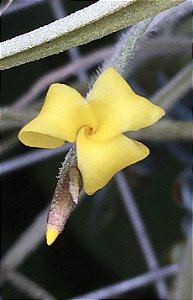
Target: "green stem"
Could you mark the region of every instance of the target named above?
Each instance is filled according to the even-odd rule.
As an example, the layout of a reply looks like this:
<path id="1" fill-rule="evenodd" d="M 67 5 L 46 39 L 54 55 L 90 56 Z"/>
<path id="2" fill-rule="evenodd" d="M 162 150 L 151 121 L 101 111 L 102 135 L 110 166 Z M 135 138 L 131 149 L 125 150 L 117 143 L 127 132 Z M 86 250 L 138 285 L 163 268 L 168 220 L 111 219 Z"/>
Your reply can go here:
<path id="1" fill-rule="evenodd" d="M 123 35 L 117 44 L 110 59 L 106 60 L 101 71 L 102 71 L 110 66 L 113 66 L 119 73 L 123 75 L 126 67 L 129 68 L 129 64 L 131 63 L 136 46 L 143 35 L 152 21 L 152 17 L 142 21 L 135 25 Z"/>

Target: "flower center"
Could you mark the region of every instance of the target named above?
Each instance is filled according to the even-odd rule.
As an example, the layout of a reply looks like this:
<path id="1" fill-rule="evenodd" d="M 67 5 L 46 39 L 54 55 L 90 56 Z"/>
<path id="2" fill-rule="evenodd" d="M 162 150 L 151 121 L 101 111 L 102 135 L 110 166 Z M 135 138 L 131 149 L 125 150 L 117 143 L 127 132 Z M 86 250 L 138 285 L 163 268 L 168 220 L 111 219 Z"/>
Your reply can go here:
<path id="1" fill-rule="evenodd" d="M 94 129 L 92 127 L 88 126 L 87 125 L 84 129 L 84 132 L 87 136 L 95 134 L 94 133 Z"/>

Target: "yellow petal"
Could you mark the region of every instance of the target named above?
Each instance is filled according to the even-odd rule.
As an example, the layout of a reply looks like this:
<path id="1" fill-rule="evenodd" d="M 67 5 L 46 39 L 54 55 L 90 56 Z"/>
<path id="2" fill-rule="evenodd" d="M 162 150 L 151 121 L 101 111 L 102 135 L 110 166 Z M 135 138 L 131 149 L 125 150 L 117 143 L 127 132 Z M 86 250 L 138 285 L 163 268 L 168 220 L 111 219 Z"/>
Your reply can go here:
<path id="1" fill-rule="evenodd" d="M 98 127 L 95 137 L 96 140 L 103 140 L 111 138 L 127 131 L 137 130 L 149 126 L 159 120 L 165 113 L 163 109 L 156 105 L 155 105 L 148 100 L 134 93 L 134 92 L 123 78 L 114 68 L 110 67 L 102 73 L 96 81 L 89 95 L 88 100 L 97 120 Z"/>
<path id="2" fill-rule="evenodd" d="M 47 229 L 46 237 L 47 243 L 49 246 L 54 242 L 59 234 L 59 232 L 55 229 L 51 227 Z"/>
<path id="3" fill-rule="evenodd" d="M 34 147 L 47 148 L 55 148 L 63 145 L 66 140 L 70 142 L 74 142 L 76 140 L 76 136 L 79 129 L 84 126 L 87 125 L 94 128 L 96 126 L 93 115 L 87 102 L 76 90 L 63 84 L 55 84 L 51 85 L 46 96 L 46 99 L 41 111 L 37 117 L 25 126 L 22 129 L 19 134 L 19 138 L 21 142 L 28 146 Z"/>
<path id="4" fill-rule="evenodd" d="M 105 186 L 113 176 L 116 173 L 122 169 L 132 164 L 145 158 L 149 154 L 149 150 L 146 146 L 139 142 L 130 139 L 123 135 L 118 136 L 109 140 L 98 142 L 100 141 L 93 140 L 93 136 L 89 136 L 85 135 L 84 129 L 81 129 L 78 134 L 77 141 L 77 148 L 78 166 L 81 172 L 83 179 L 83 184 L 85 192 L 90 195 Z"/>

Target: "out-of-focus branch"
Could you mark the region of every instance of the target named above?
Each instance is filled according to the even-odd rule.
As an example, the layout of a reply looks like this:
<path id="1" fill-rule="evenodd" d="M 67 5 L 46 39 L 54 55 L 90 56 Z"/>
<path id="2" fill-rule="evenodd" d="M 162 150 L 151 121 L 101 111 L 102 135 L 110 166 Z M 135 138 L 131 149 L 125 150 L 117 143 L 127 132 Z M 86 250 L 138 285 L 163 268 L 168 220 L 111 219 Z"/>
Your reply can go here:
<path id="1" fill-rule="evenodd" d="M 31 224 L 12 245 L 10 248 L 2 258 L 1 261 L 1 266 L 2 270 L 10 269 L 14 269 L 16 268 L 24 262 L 27 257 L 28 256 L 42 243 L 44 238 L 45 238 L 46 222 L 47 213 L 48 211 L 48 207 L 47 207 L 41 211 L 36 217 Z"/>
<path id="2" fill-rule="evenodd" d="M 140 65 L 144 58 L 153 57 L 159 55 L 167 55 L 172 56 L 170 55 L 184 54 L 188 55 L 187 54 L 191 56 L 191 41 L 189 38 L 185 37 L 165 36 L 159 36 L 161 37 L 156 37 L 158 38 L 144 40 L 142 49 L 139 49 L 139 53 L 140 55 L 138 57 L 138 50 L 136 54 L 138 59 L 140 59 Z M 137 60 L 137 65 L 139 64 Z"/>
<path id="3" fill-rule="evenodd" d="M 31 151 L 29 152 L 10 159 L 1 163 L 0 164 L 1 175 L 4 175 L 22 168 L 47 159 L 53 157 L 62 153 L 64 154 L 70 149 L 71 145 L 70 142 L 62 147 L 55 149 L 44 149 Z"/>
<path id="4" fill-rule="evenodd" d="M 13 1 L 15 2 L 10 6 L 9 7 L 4 13 L 5 15 L 8 14 L 15 13 L 21 10 L 23 10 L 29 7 L 37 5 L 45 1 L 46 0 L 32 0 L 28 1 L 18 0 L 17 1 Z"/>
<path id="5" fill-rule="evenodd" d="M 119 191 L 122 197 L 121 197 L 127 213 L 128 218 L 131 222 L 133 228 L 138 242 L 144 257 L 146 265 L 150 271 L 154 271 L 159 269 L 159 263 L 155 253 L 155 251 L 148 235 L 145 224 L 138 208 L 133 194 L 128 183 L 123 171 L 120 171 L 115 177 L 116 182 L 118 186 Z M 160 279 L 155 281 L 155 287 L 158 295 L 161 299 L 165 299 L 168 293 L 166 284 L 164 280 Z"/>
<path id="6" fill-rule="evenodd" d="M 107 56 L 112 52 L 112 47 L 108 47 L 100 49 L 99 49 L 90 53 L 90 54 L 86 55 L 78 60 L 67 65 L 64 65 L 51 71 L 47 73 L 43 76 L 38 79 L 26 92 L 15 101 L 14 106 L 18 108 L 23 106 L 28 105 L 35 99 L 46 89 L 50 86 L 49 85 L 55 82 L 61 81 L 65 79 L 69 76 L 76 74 L 80 69 L 83 70 L 87 70 L 98 64 Z"/>
<path id="7" fill-rule="evenodd" d="M 31 109 L 20 110 L 22 109 L 13 108 L 12 106 L 8 107 L 2 107 L 1 110 L 0 126 L 2 131 L 8 130 L 16 128 L 19 128 L 28 122 L 32 119 L 37 115 L 40 108 L 40 105 L 38 105 L 38 108 L 35 108 L 32 104 L 30 108 Z"/>
<path id="8" fill-rule="evenodd" d="M 143 48 L 139 48 L 135 53 L 135 58 L 132 63 L 131 61 L 129 68 L 127 70 L 127 75 L 130 76 L 142 65 L 152 58 L 159 57 L 167 56 L 168 57 L 172 56 L 172 57 L 176 56 L 177 57 L 182 55 L 184 56 L 191 57 L 191 43 L 190 39 L 186 38 L 167 37 L 163 37 L 157 38 L 144 40 L 143 44 Z"/>
<path id="9" fill-rule="evenodd" d="M 169 299 L 182 300 L 188 299 L 193 299 L 193 285 L 192 287 L 193 279 L 193 270 L 192 251 L 192 224 L 191 227 L 191 231 L 187 240 L 185 248 L 183 255 L 182 261 L 180 265 L 180 270 L 178 275 L 174 286 L 170 296 Z"/>
<path id="10" fill-rule="evenodd" d="M 71 300 L 75 300 L 92 299 L 92 300 L 97 299 L 108 299 L 114 297 L 141 287 L 146 286 L 154 282 L 159 279 L 169 277 L 177 273 L 178 271 L 178 266 L 176 265 L 173 265 L 162 268 L 161 268 L 156 271 L 149 272 L 131 279 L 125 280 L 119 283 L 116 283 L 112 285 L 102 288 L 86 294 L 72 298 Z"/>
<path id="11" fill-rule="evenodd" d="M 184 121 L 164 120 L 166 121 L 161 121 L 155 124 L 150 127 L 134 132 L 130 132 L 126 134 L 129 137 L 142 140 L 159 141 L 192 141 L 193 139 L 192 130 L 193 132 L 193 122 L 191 121 Z"/>
<path id="12" fill-rule="evenodd" d="M 153 102 L 158 104 L 166 110 L 168 111 L 171 107 L 187 93 L 192 87 L 192 64 L 188 64 L 188 65 L 178 72 L 166 85 L 151 98 Z"/>
<path id="13" fill-rule="evenodd" d="M 3 0 L 5 1 L 1 1 L 0 10 L 0 16 L 2 16 L 2 15 L 8 8 L 11 4 L 12 4 L 13 0 Z"/>
<path id="14" fill-rule="evenodd" d="M 6 274 L 5 279 L 7 280 L 14 286 L 19 290 L 23 292 L 26 295 L 30 297 L 30 299 L 51 300 L 56 300 L 56 298 L 36 283 L 21 273 L 15 270 L 10 270 L 6 269 L 8 270 L 4 270 L 5 276 Z"/>
<path id="15" fill-rule="evenodd" d="M 46 223 L 47 215 L 49 210 L 49 206 L 45 208 L 34 218 L 34 220 L 29 226 L 11 246 L 7 251 L 5 255 L 2 257 L 1 262 L 1 267 L 2 271 L 7 270 L 13 270 L 20 266 L 27 258 L 30 254 L 34 252 L 38 247 L 45 239 L 46 227 Z M 81 192 L 81 200 L 85 195 L 86 194 L 82 193 Z M 6 278 L 6 272 L 5 274 L 5 280 Z"/>

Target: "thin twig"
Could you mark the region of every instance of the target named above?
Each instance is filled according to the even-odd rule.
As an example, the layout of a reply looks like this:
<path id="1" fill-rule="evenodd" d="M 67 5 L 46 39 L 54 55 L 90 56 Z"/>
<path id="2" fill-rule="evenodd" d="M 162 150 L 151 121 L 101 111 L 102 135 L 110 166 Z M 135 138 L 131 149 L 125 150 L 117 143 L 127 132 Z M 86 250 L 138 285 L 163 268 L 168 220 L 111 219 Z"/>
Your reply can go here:
<path id="1" fill-rule="evenodd" d="M 153 102 L 161 105 L 167 111 L 179 100 L 192 88 L 192 64 L 189 64 L 186 66 L 175 75 L 165 86 L 165 87 L 160 90 L 151 98 Z"/>
<path id="2" fill-rule="evenodd" d="M 192 252 L 192 247 L 193 243 L 192 230 L 193 224 L 191 224 L 190 229 L 189 235 L 187 239 L 183 255 L 181 265 L 180 263 L 180 268 L 179 273 L 176 279 L 176 281 L 169 299 L 182 300 L 186 300 L 193 299 L 193 284 L 192 286 L 193 280 L 193 273 Z"/>
<path id="3" fill-rule="evenodd" d="M 170 37 L 163 37 L 152 39 L 150 39 L 144 40 L 142 49 L 140 48 L 135 52 L 133 62 L 131 62 L 129 67 L 127 70 L 127 76 L 132 76 L 133 73 L 140 67 L 144 64 L 147 64 L 148 60 L 150 60 L 156 57 L 164 57 L 162 56 L 171 57 L 179 56 L 184 56 L 191 57 L 191 49 L 190 47 L 191 43 L 190 39 L 186 38 L 177 38 L 172 36 Z"/>
<path id="4" fill-rule="evenodd" d="M 169 56 L 174 55 L 181 55 L 183 54 L 190 55 L 191 48 L 190 50 L 191 41 L 190 38 L 186 37 L 165 36 L 164 36 L 162 36 L 152 39 L 148 39 L 143 42 L 143 48 L 136 51 L 137 61 L 134 62 L 138 65 L 142 65 L 143 60 L 149 58 L 160 55 L 165 55 Z"/>
<path id="5" fill-rule="evenodd" d="M 126 133 L 127 136 L 131 138 L 142 140 L 159 141 L 157 142 L 177 141 L 181 142 L 186 141 L 193 141 L 193 137 L 192 133 L 193 129 L 193 122 L 191 121 L 186 121 L 164 120 L 155 124 L 150 127 L 139 130 L 140 131 L 130 132 Z"/>
<path id="6" fill-rule="evenodd" d="M 112 47 L 107 47 L 92 52 L 90 54 L 80 58 L 78 61 L 71 63 L 67 65 L 64 65 L 49 72 L 45 75 L 41 77 L 21 96 L 15 101 L 14 106 L 18 108 L 23 106 L 28 105 L 42 93 L 45 89 L 49 87 L 49 85 L 55 82 L 63 80 L 67 78 L 68 76 L 76 74 L 80 69 L 82 70 L 86 70 L 98 64 L 107 56 L 112 52 Z"/>
<path id="7" fill-rule="evenodd" d="M 145 227 L 145 225 L 136 204 L 132 193 L 123 172 L 119 172 L 116 176 L 116 181 L 126 209 L 127 214 L 130 219 L 136 235 L 139 244 L 141 248 L 147 265 L 150 271 L 154 271 L 158 269 L 159 265 L 152 245 Z M 156 283 L 156 287 L 158 294 L 161 299 L 165 299 L 168 292 L 167 287 L 163 280 L 157 280 Z"/>
<path id="8" fill-rule="evenodd" d="M 26 295 L 30 297 L 30 299 L 49 300 L 56 300 L 56 298 L 36 283 L 21 273 L 15 270 L 6 270 L 6 280 L 7 280 L 14 286 L 19 290 L 23 292 Z"/>
<path id="9" fill-rule="evenodd" d="M 14 2 L 13 5 L 12 5 L 6 10 L 4 14 L 6 15 L 7 14 L 15 13 L 21 10 L 28 8 L 28 7 L 36 5 L 41 3 L 45 1 L 46 0 L 35 0 L 25 1 L 21 0 L 19 1 L 17 0 L 17 2 Z"/>
<path id="10" fill-rule="evenodd" d="M 49 206 L 48 206 L 42 210 L 35 218 L 31 224 L 28 227 L 11 246 L 7 251 L 5 255 L 2 257 L 1 262 L 1 269 L 6 271 L 7 270 L 11 270 L 15 269 L 21 265 L 27 258 L 31 253 L 32 253 L 38 248 L 45 238 L 46 228 L 46 223 L 47 215 L 49 210 Z M 80 197 L 82 200 L 85 195 L 84 193 L 83 193 L 81 193 Z"/>
<path id="11" fill-rule="evenodd" d="M 18 109 L 12 106 L 4 107 L 1 108 L 1 112 L 0 125 L 2 131 L 8 130 L 14 128 L 19 128 L 34 118 L 38 113 L 40 109 L 40 105 L 31 105 L 30 109 L 29 109 L 22 110 L 18 108 Z"/>
<path id="12" fill-rule="evenodd" d="M 1 17 L 10 6 L 12 4 L 13 0 L 8 0 L 5 2 L 4 0 L 5 4 L 2 4 L 1 2 L 0 9 L 0 15 Z"/>
<path id="13" fill-rule="evenodd" d="M 22 154 L 16 157 L 17 158 L 12 158 L 4 162 L 0 163 L 1 176 L 2 175 L 4 175 L 30 165 L 38 162 L 43 161 L 49 158 L 53 157 L 62 153 L 64 153 L 64 154 L 70 149 L 71 145 L 70 143 L 69 143 L 62 147 L 52 150 L 47 149 L 43 150 L 38 150 L 32 151 L 28 153 Z"/>
<path id="14" fill-rule="evenodd" d="M 14 269 L 16 268 L 24 262 L 27 257 L 41 244 L 45 237 L 46 224 L 46 220 L 48 209 L 48 207 L 47 207 L 41 211 L 36 217 L 28 228 L 21 234 L 19 238 L 17 238 L 16 242 L 12 244 L 10 248 L 2 258 L 1 261 L 1 266 L 2 270 L 7 269 Z"/>
<path id="15" fill-rule="evenodd" d="M 153 283 L 158 280 L 166 278 L 176 274 L 178 271 L 178 266 L 176 265 L 171 265 L 159 269 L 156 271 L 149 272 L 131 279 L 125 280 L 119 283 L 116 283 L 112 285 L 106 287 L 86 294 L 72 298 L 71 300 L 81 300 L 108 299 L 112 297 L 114 297 L 113 298 L 117 296 L 141 287 L 149 285 Z"/>

